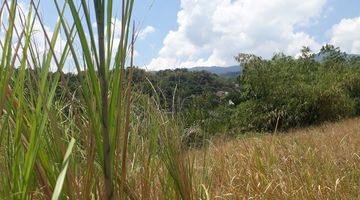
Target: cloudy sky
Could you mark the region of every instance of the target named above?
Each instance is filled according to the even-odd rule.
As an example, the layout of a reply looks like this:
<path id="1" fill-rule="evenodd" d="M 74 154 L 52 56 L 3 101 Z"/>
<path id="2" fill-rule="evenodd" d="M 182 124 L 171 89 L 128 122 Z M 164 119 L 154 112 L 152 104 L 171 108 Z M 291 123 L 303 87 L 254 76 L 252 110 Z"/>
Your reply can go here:
<path id="1" fill-rule="evenodd" d="M 252 53 L 267 58 L 271 57 L 276 52 L 283 52 L 290 55 L 296 56 L 302 46 L 308 46 L 316 52 L 323 44 L 330 43 L 340 47 L 348 53 L 360 54 L 360 0 L 137 0 L 136 3 L 134 16 L 141 29 L 137 43 L 137 52 L 136 61 L 137 65 L 150 70 L 181 67 L 204 66 L 227 66 L 235 64 L 233 57 L 238 53 Z M 52 13 L 52 1 L 46 1 L 42 7 L 44 13 Z M 56 15 L 45 14 L 49 27 L 56 21 Z"/>

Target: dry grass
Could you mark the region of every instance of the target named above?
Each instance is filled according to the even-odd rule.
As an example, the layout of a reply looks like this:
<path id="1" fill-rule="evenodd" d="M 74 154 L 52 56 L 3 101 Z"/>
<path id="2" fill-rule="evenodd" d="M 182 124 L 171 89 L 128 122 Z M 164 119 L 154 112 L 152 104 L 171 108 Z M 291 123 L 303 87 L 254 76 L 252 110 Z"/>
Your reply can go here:
<path id="1" fill-rule="evenodd" d="M 214 142 L 206 154 L 207 169 L 206 175 L 208 182 L 206 187 L 211 199 L 360 199 L 360 119 L 351 119 L 339 123 L 327 124 L 317 127 L 292 131 L 288 134 L 274 135 L 246 138 L 228 142 Z M 198 170 L 202 172 L 204 151 L 197 151 L 192 153 L 197 159 Z"/>

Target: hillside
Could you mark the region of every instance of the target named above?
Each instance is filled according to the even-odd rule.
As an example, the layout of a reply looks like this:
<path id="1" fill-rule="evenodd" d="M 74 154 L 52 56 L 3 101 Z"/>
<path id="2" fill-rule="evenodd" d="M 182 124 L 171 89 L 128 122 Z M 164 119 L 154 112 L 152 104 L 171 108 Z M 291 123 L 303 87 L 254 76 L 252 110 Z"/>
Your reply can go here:
<path id="1" fill-rule="evenodd" d="M 210 183 L 206 185 L 207 192 L 211 195 L 211 199 L 327 199 L 360 199 L 360 192 L 360 118 L 320 126 L 292 131 L 287 134 L 260 136 L 254 136 L 225 142 L 221 140 L 212 144 L 210 149 L 194 151 L 192 155 L 197 158 L 196 162 L 199 170 L 203 164 L 203 157 L 206 157 L 207 172 L 205 173 Z"/>

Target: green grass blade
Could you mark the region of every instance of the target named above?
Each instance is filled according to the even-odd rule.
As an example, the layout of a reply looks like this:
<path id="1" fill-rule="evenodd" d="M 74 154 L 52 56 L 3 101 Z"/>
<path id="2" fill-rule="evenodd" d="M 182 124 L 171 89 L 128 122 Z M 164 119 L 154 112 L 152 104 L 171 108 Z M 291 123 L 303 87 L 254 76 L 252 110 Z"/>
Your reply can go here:
<path id="1" fill-rule="evenodd" d="M 66 152 L 64 158 L 62 166 L 63 166 L 62 169 L 61 173 L 59 175 L 55 186 L 53 195 L 51 199 L 54 200 L 55 200 L 59 199 L 64 182 L 64 180 L 65 180 L 68 167 L 71 153 L 75 143 L 75 139 L 73 137 L 70 142 Z"/>

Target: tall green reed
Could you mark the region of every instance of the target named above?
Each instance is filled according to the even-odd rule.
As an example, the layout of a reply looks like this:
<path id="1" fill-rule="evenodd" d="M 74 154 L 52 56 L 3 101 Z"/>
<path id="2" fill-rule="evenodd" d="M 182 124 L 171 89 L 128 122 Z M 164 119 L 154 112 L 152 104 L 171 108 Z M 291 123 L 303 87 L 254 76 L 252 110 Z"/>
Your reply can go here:
<path id="1" fill-rule="evenodd" d="M 120 27 L 115 27 L 114 12 L 115 2 L 96 0 L 92 2 L 80 0 L 53 1 L 58 13 L 58 19 L 51 33 L 47 29 L 39 10 L 39 1 L 31 0 L 26 12 L 17 1 L 2 1 L 0 12 L 3 36 L 0 42 L 1 48 L 0 65 L 0 174 L 0 198 L 25 199 L 137 199 L 170 198 L 192 199 L 196 197 L 192 175 L 192 161 L 187 157 L 181 142 L 181 127 L 176 120 L 162 112 L 156 102 L 132 90 L 132 70 L 126 70 L 126 65 L 133 66 L 135 35 L 135 26 L 131 31 L 132 13 L 135 0 L 121 0 Z M 62 70 L 70 63 L 76 68 L 79 85 L 77 91 L 71 91 Z M 34 39 L 34 33 L 39 34 L 44 38 L 45 47 L 41 47 Z M 56 45 L 65 38 L 65 45 L 59 50 Z M 119 39 L 115 33 L 115 28 L 120 29 Z M 92 27 L 95 20 L 96 28 Z"/>

